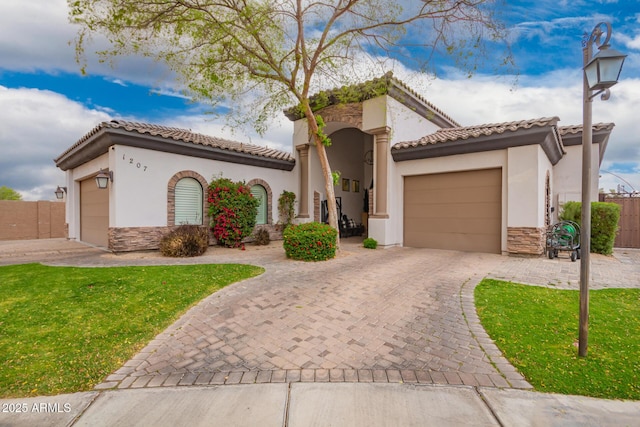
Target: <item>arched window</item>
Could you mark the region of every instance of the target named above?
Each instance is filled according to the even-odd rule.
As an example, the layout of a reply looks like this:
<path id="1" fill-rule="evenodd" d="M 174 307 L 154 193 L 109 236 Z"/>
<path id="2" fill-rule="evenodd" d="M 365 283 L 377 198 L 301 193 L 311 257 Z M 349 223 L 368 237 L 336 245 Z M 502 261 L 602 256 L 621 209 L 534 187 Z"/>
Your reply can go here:
<path id="1" fill-rule="evenodd" d="M 190 224 L 203 225 L 203 188 L 199 181 L 193 178 L 187 177 L 179 180 L 175 186 L 175 225 Z"/>
<path id="2" fill-rule="evenodd" d="M 267 224 L 268 214 L 268 202 L 267 191 L 263 186 L 258 184 L 251 185 L 251 192 L 252 196 L 260 201 L 257 209 L 256 224 L 258 225 Z"/>

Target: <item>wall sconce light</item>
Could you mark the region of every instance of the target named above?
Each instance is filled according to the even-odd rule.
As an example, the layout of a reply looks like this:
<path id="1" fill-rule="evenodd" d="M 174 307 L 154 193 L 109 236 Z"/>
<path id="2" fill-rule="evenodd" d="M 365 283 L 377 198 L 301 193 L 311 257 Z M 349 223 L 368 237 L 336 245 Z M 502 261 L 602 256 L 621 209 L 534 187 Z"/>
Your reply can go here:
<path id="1" fill-rule="evenodd" d="M 113 182 L 113 172 L 111 171 L 106 171 L 102 169 L 101 169 L 99 173 L 95 178 L 96 184 L 99 189 L 106 189 L 109 181 Z"/>
<path id="2" fill-rule="evenodd" d="M 55 197 L 60 200 L 63 199 L 65 193 L 67 193 L 67 187 L 63 187 L 57 186 L 57 188 L 55 192 L 53 193 L 57 196 Z"/>

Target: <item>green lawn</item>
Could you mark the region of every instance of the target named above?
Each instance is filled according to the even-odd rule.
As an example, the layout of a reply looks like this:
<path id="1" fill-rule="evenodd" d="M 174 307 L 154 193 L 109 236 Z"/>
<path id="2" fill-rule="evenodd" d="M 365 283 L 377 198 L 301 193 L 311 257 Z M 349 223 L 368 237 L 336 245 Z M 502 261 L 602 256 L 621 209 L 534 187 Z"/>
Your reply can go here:
<path id="1" fill-rule="evenodd" d="M 37 264 L 0 266 L 0 397 L 14 397 L 55 394 L 89 390 L 118 368 L 190 307 L 205 297 L 231 283 L 261 274 L 264 270 L 259 267 L 243 265 L 199 265 L 96 268 L 50 267 Z"/>
<path id="2" fill-rule="evenodd" d="M 538 391 L 592 396 L 596 397 L 640 400 L 640 289 L 611 289 L 590 291 L 589 344 L 587 358 L 580 358 L 577 354 L 579 315 L 579 292 L 522 285 L 508 282 L 486 279 L 476 287 L 475 294 L 476 307 L 483 326 L 508 359 Z"/>

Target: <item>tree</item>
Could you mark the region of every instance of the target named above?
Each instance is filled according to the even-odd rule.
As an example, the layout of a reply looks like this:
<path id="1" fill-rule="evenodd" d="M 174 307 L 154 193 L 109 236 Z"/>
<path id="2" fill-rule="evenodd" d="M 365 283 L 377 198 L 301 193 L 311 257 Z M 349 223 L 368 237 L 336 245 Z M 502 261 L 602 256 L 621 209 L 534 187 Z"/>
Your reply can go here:
<path id="1" fill-rule="evenodd" d="M 10 188 L 6 186 L 1 186 L 0 189 L 0 200 L 22 200 L 22 198 L 21 194 L 11 188 Z"/>
<path id="2" fill-rule="evenodd" d="M 98 52 L 103 60 L 125 55 L 144 55 L 166 64 L 175 72 L 190 97 L 222 107 L 230 120 L 240 119 L 252 124 L 258 132 L 264 131 L 269 120 L 286 107 L 295 105 L 306 120 L 320 160 L 328 203 L 329 224 L 337 229 L 338 222 L 332 173 L 326 153 L 330 140 L 324 133 L 321 118 L 317 116 L 309 101 L 311 94 L 329 84 L 348 84 L 361 77 L 355 71 L 362 62 L 390 56 L 420 58 L 418 66 L 428 65 L 432 53 L 439 47 L 452 54 L 470 73 L 474 70 L 483 50 L 497 40 L 504 40 L 503 28 L 498 24 L 491 8 L 493 0 L 333 0 L 321 1 L 299 0 L 69 0 L 71 22 L 81 25 L 75 42 L 78 59 L 83 62 L 86 43 L 94 35 L 104 35 L 110 43 L 109 49 Z"/>

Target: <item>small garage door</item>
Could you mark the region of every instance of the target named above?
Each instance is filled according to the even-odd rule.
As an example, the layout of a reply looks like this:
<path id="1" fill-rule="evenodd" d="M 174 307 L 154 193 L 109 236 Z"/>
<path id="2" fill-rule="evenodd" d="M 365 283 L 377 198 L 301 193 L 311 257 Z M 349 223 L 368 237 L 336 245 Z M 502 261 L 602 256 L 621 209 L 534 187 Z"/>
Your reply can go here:
<path id="1" fill-rule="evenodd" d="M 84 181 L 80 182 L 80 222 L 81 232 L 80 239 L 84 242 L 104 247 L 108 247 L 109 208 L 109 189 L 99 189 L 96 184 L 94 179 L 89 179 Z"/>
<path id="2" fill-rule="evenodd" d="M 502 184 L 501 169 L 479 170 L 404 177 L 404 246 L 413 247 L 458 250 L 476 252 L 501 253 L 501 204 Z"/>

